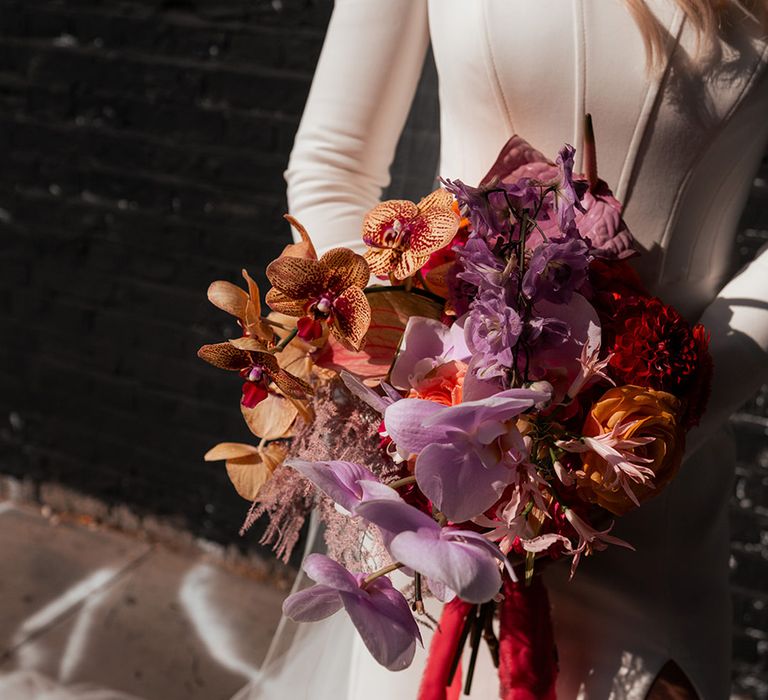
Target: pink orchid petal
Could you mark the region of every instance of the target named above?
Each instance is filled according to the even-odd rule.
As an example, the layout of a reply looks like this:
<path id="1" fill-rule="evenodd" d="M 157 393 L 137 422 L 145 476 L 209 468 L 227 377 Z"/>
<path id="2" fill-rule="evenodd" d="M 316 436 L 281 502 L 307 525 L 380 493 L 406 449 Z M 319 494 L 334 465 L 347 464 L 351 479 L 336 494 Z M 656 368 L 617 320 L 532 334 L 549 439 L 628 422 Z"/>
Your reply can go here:
<path id="1" fill-rule="evenodd" d="M 420 644 L 422 640 L 420 631 L 409 606 L 403 595 L 392 583 L 388 577 L 379 577 L 369 584 L 366 590 L 374 599 L 379 610 L 406 629 L 411 631 Z"/>
<path id="2" fill-rule="evenodd" d="M 379 479 L 365 467 L 349 462 L 338 461 L 312 462 L 294 459 L 288 460 L 284 463 L 293 468 L 314 484 L 321 491 L 344 508 L 351 511 L 361 499 L 363 494 L 361 482 L 374 482 L 379 483 Z"/>
<path id="3" fill-rule="evenodd" d="M 464 522 L 485 511 L 497 501 L 512 476 L 512 472 L 504 463 L 489 468 L 484 466 L 480 458 L 474 451 L 460 448 L 453 445 L 431 444 L 423 450 L 416 461 L 415 475 L 420 489 L 450 519 L 455 522 Z"/>
<path id="4" fill-rule="evenodd" d="M 393 365 L 390 377 L 393 386 L 402 389 L 410 389 L 416 365 L 428 359 L 433 361 L 432 367 L 437 364 L 437 358 L 442 358 L 446 351 L 451 347 L 450 328 L 441 322 L 436 320 L 422 317 L 411 317 L 408 321 L 402 338 L 401 345 L 398 355 Z"/>
<path id="5" fill-rule="evenodd" d="M 314 622 L 327 618 L 342 608 L 343 604 L 338 590 L 324 585 L 316 585 L 293 594 L 286 598 L 282 607 L 283 614 L 290 619 L 299 622 Z"/>
<path id="6" fill-rule="evenodd" d="M 302 567 L 308 576 L 317 583 L 340 591 L 355 592 L 359 590 L 358 582 L 354 575 L 337 562 L 324 555 L 315 553 L 308 555 L 305 559 Z"/>
<path id="7" fill-rule="evenodd" d="M 432 443 L 444 440 L 446 431 L 442 426 L 435 426 L 427 427 L 424 422 L 431 416 L 444 408 L 440 404 L 420 399 L 404 399 L 394 403 L 387 408 L 384 417 L 386 431 L 398 447 L 405 452 L 411 454 L 420 452 L 423 448 Z"/>
<path id="8" fill-rule="evenodd" d="M 339 375 L 347 388 L 352 394 L 375 410 L 383 415 L 387 407 L 393 402 L 389 396 L 382 397 L 361 381 L 355 376 L 343 369 Z"/>
<path id="9" fill-rule="evenodd" d="M 361 502 L 384 499 L 401 501 L 401 498 L 395 490 L 380 482 L 367 480 L 360 481 L 358 485 L 361 491 Z M 360 504 L 356 504 L 354 511 L 356 512 Z"/>
<path id="10" fill-rule="evenodd" d="M 507 558 L 499 549 L 497 545 L 491 542 L 486 535 L 474 531 L 466 530 L 458 530 L 448 529 L 443 531 L 442 538 L 448 540 L 459 540 L 472 543 L 476 546 L 487 551 L 493 557 L 503 564 L 513 582 L 518 580 L 513 567 Z"/>
<path id="11" fill-rule="evenodd" d="M 422 418 L 426 427 L 435 426 L 442 424 L 472 434 L 484 423 L 493 421 L 498 423 L 506 421 L 538 403 L 548 400 L 549 396 L 548 392 L 525 389 L 510 389 L 499 393 L 487 398 L 465 402 L 456 406 L 444 407 Z"/>
<path id="12" fill-rule="evenodd" d="M 355 513 L 391 534 L 397 534 L 405 530 L 417 531 L 422 532 L 425 537 L 429 537 L 436 540 L 440 534 L 440 526 L 429 516 L 403 501 L 380 500 L 364 502 L 357 506 Z"/>
<path id="13" fill-rule="evenodd" d="M 393 556 L 433 580 L 442 582 L 464 600 L 476 603 L 488 602 L 498 591 L 501 584 L 501 576 L 495 560 L 486 550 L 474 543 L 424 537 L 421 532 L 406 531 L 399 534 L 391 541 L 389 549 Z"/>
<path id="14" fill-rule="evenodd" d="M 391 612 L 396 606 L 393 599 L 379 593 L 378 589 L 372 586 L 371 596 L 361 596 L 344 593 L 340 594 L 345 608 L 368 650 L 377 662 L 391 671 L 403 670 L 411 664 L 415 654 L 416 642 L 419 637 L 418 629 L 406 602 L 400 593 L 402 604 L 398 613 L 410 615 L 412 626 L 404 627 L 399 616 L 394 620 L 386 613 L 382 613 L 380 607 L 382 603 L 386 604 L 387 612 Z M 384 579 L 377 579 L 375 583 Z"/>

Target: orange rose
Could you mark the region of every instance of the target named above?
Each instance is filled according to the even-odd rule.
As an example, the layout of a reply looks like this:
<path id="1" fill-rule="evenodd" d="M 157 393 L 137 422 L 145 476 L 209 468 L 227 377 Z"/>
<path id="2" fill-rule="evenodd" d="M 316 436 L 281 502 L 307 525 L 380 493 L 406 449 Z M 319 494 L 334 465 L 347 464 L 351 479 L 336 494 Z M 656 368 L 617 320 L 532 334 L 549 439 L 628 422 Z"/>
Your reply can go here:
<path id="1" fill-rule="evenodd" d="M 647 480 L 632 482 L 629 488 L 641 504 L 662 490 L 675 475 L 682 461 L 685 444 L 685 431 L 680 425 L 680 401 L 670 393 L 631 385 L 626 385 L 608 390 L 593 406 L 585 421 L 583 432 L 584 437 L 606 436 L 612 433 L 620 436 L 621 440 L 642 442 L 649 437 L 654 439 L 630 449 L 627 454 L 638 462 L 645 473 L 652 476 Z M 606 459 L 594 450 L 582 452 L 582 471 L 576 473 L 580 494 L 587 500 L 598 504 L 616 515 L 623 515 L 637 506 L 617 479 L 613 468 Z"/>
<path id="2" fill-rule="evenodd" d="M 465 363 L 458 361 L 452 361 L 437 367 L 431 371 L 420 381 L 415 389 L 410 392 L 409 397 L 427 400 L 442 404 L 446 406 L 452 406 L 461 403 L 463 384 L 467 368 Z"/>

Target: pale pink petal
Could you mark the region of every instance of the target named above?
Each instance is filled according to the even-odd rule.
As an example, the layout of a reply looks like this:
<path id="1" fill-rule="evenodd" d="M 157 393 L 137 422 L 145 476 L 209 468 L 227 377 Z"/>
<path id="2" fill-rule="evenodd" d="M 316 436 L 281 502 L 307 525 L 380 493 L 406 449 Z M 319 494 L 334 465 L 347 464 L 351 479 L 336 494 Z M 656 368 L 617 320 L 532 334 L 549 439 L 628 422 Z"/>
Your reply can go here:
<path id="1" fill-rule="evenodd" d="M 355 626 L 367 649 L 378 663 L 391 671 L 398 671 L 407 668 L 412 662 L 415 654 L 416 644 L 416 639 L 399 625 L 379 614 L 375 607 L 370 601 L 347 594 L 341 594 L 345 609 Z"/>
<path id="2" fill-rule="evenodd" d="M 489 601 L 499 590 L 501 583 L 501 577 L 498 566 L 492 555 L 476 544 L 451 540 L 440 539 L 436 541 L 429 537 L 424 537 L 421 532 L 406 531 L 399 534 L 391 542 L 389 548 L 392 556 L 433 580 L 440 581 L 465 601 L 479 603 Z"/>
<path id="3" fill-rule="evenodd" d="M 415 475 L 420 489 L 453 522 L 464 522 L 482 513 L 495 503 L 512 477 L 512 472 L 504 463 L 487 468 L 475 451 L 448 444 L 431 444 L 423 450 L 416 461 Z"/>
<path id="4" fill-rule="evenodd" d="M 456 406 L 444 407 L 437 411 L 432 411 L 430 415 L 424 417 L 424 423 L 426 427 L 441 425 L 462 431 L 470 435 L 475 433 L 483 424 L 492 422 L 501 423 L 509 420 L 520 413 L 549 398 L 549 393 L 542 391 L 536 391 L 528 389 L 509 389 L 487 398 L 465 402 Z M 500 435 L 502 431 L 491 437 Z"/>
<path id="5" fill-rule="evenodd" d="M 358 504 L 363 495 L 361 483 L 366 482 L 374 482 L 379 483 L 380 479 L 363 466 L 344 461 L 310 462 L 296 459 L 288 460 L 284 464 L 293 468 L 314 484 L 318 489 L 344 508 L 350 511 Z"/>
<path id="6" fill-rule="evenodd" d="M 392 534 L 397 534 L 405 530 L 418 531 L 435 540 L 439 537 L 440 527 L 434 519 L 410 505 L 402 501 L 396 502 L 390 500 L 365 501 L 356 508 L 356 514 Z"/>
<path id="7" fill-rule="evenodd" d="M 315 622 L 326 618 L 340 610 L 343 605 L 339 592 L 335 589 L 324 585 L 316 585 L 288 596 L 283 603 L 282 610 L 286 617 L 297 622 Z"/>
<path id="8" fill-rule="evenodd" d="M 386 431 L 401 451 L 410 454 L 418 453 L 425 447 L 434 442 L 439 442 L 445 440 L 446 430 L 441 426 L 426 427 L 425 421 L 443 408 L 440 404 L 420 399 L 403 399 L 387 407 L 384 417 Z"/>
<path id="9" fill-rule="evenodd" d="M 318 583 L 340 591 L 355 592 L 359 590 L 358 582 L 354 575 L 337 562 L 324 555 L 315 553 L 307 556 L 304 561 L 302 568 L 311 579 Z"/>

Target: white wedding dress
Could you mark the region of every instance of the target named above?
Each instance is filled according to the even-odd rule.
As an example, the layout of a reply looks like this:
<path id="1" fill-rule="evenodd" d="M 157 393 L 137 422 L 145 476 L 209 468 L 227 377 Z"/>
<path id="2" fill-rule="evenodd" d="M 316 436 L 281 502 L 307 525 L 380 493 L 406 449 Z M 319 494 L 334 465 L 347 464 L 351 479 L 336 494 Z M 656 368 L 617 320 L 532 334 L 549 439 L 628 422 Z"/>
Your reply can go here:
<path id="1" fill-rule="evenodd" d="M 621 0 L 338 0 L 286 176 L 291 213 L 304 224 L 321 248 L 340 244 L 358 248 L 361 218 L 378 201 L 417 82 L 430 37 L 439 74 L 441 149 L 439 174 L 476 185 L 510 135 L 517 133 L 552 158 L 565 141 L 582 151 L 581 115 L 592 113 L 597 136 L 599 173 L 625 204 L 625 218 L 643 251 L 636 267 L 654 293 L 711 329 L 715 374 L 711 406 L 703 426 L 690 435 L 689 453 L 677 480 L 661 495 L 617 524 L 615 532 L 634 544 L 638 551 L 610 550 L 585 561 L 570 584 L 565 566 L 553 566 L 546 572 L 560 657 L 559 698 L 641 700 L 663 663 L 671 658 L 680 665 L 705 700 L 727 698 L 729 690 L 730 626 L 727 509 L 734 457 L 724 420 L 768 378 L 768 250 L 734 277 L 731 254 L 736 226 L 768 136 L 768 46 L 756 23 L 742 15 L 725 31 L 716 57 L 697 51 L 696 35 L 672 0 L 648 0 L 668 36 L 668 53 L 658 70 L 647 71 L 641 34 Z M 327 700 L 385 700 L 415 698 L 426 652 L 420 652 L 411 668 L 395 675 L 378 667 L 341 613 L 324 622 L 302 627 L 286 655 L 290 634 L 281 634 L 259 681 L 239 697 Z M 490 699 L 498 696 L 495 669 L 483 658 L 471 697 Z"/>

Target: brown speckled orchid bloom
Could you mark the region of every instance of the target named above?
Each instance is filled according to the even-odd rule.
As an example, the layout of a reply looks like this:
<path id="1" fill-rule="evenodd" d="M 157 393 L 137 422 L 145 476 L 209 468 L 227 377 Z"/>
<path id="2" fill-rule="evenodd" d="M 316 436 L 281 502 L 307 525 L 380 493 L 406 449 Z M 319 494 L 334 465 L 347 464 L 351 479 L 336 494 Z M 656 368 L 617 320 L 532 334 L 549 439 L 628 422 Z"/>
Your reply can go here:
<path id="1" fill-rule="evenodd" d="M 369 325 L 371 317 L 370 305 L 363 291 L 370 277 L 368 265 L 363 257 L 346 248 L 336 248 L 328 251 L 317 260 L 287 256 L 281 256 L 267 267 L 266 274 L 273 286 L 266 295 L 266 302 L 273 310 L 299 319 L 297 324 L 299 337 L 308 342 L 322 336 L 323 324 L 327 323 L 332 333 L 343 342 L 358 350 Z"/>
<path id="2" fill-rule="evenodd" d="M 457 232 L 460 220 L 453 206 L 453 195 L 442 189 L 438 189 L 421 200 L 418 204 L 405 200 L 391 200 L 383 202 L 369 212 L 363 222 L 363 240 L 370 249 L 364 254 L 373 274 L 380 275 L 390 274 L 398 280 L 403 280 L 415 274 L 427 261 L 432 253 L 447 245 Z"/>
<path id="3" fill-rule="evenodd" d="M 215 281 L 209 287 L 207 295 L 210 302 L 219 308 L 237 318 L 245 336 L 257 339 L 268 347 L 274 344 L 274 332 L 268 320 L 261 316 L 261 304 L 258 286 L 244 268 L 242 274 L 248 286 L 248 292 L 227 281 Z"/>
<path id="4" fill-rule="evenodd" d="M 242 404 L 251 409 L 269 396 L 269 385 L 273 382 L 283 394 L 295 399 L 301 399 L 313 393 L 312 387 L 301 379 L 287 372 L 279 366 L 277 358 L 252 338 L 245 337 L 226 342 L 201 346 L 197 354 L 200 358 L 218 368 L 233 371 L 238 371 L 245 380 L 243 387 Z"/>

